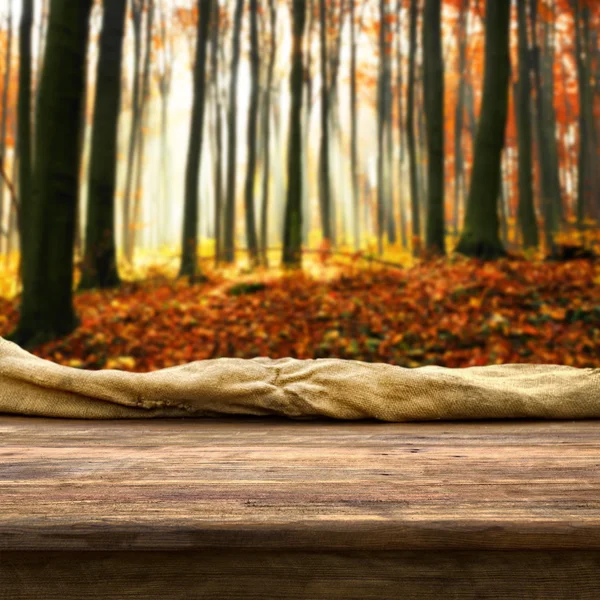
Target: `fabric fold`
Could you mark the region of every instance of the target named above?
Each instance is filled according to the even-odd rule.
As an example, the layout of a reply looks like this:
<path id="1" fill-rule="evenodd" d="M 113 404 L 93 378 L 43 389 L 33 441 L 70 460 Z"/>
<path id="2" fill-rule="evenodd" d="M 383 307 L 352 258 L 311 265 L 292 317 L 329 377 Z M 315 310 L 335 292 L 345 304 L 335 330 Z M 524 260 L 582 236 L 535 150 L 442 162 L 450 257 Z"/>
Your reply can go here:
<path id="1" fill-rule="evenodd" d="M 291 358 L 273 359 L 263 357 L 251 359 L 223 358 L 199 361 L 147 373 L 134 373 L 115 370 L 92 371 L 59 365 L 32 355 L 15 344 L 0 338 L 0 413 L 46 417 L 98 419 L 173 417 L 265 416 L 274 415 L 298 420 L 324 418 L 347 420 L 372 419 L 390 422 L 518 418 L 563 419 L 600 418 L 600 369 L 585 369 L 557 365 L 511 364 L 457 369 L 435 366 L 407 368 L 386 364 L 337 359 L 300 360 Z"/>

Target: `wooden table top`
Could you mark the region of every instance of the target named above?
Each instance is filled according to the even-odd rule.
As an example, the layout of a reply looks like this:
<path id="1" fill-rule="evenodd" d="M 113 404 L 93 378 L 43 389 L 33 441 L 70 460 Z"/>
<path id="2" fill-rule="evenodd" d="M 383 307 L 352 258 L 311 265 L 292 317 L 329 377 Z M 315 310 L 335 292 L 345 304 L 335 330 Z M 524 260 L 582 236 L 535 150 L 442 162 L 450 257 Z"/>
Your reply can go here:
<path id="1" fill-rule="evenodd" d="M 275 418 L 187 419 L 92 421 L 32 418 L 0 415 L 0 550 L 174 550 L 210 548 L 377 550 L 422 549 L 494 549 L 600 548 L 600 421 L 495 421 L 392 424 L 376 422 L 292 421 Z"/>

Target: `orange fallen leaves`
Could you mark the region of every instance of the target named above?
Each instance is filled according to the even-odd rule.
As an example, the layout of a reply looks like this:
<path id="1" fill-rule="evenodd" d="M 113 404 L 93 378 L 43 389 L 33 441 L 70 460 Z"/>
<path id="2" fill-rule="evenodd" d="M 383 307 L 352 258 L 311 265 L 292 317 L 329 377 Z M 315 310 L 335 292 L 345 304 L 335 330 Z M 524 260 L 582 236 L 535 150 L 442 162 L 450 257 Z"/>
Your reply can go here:
<path id="1" fill-rule="evenodd" d="M 486 264 L 462 259 L 451 261 L 432 261 L 399 271 L 376 267 L 339 267 L 338 276 L 321 279 L 304 274 L 248 276 L 242 281 L 212 274 L 208 282 L 200 284 L 165 280 L 123 286 L 120 290 L 87 292 L 76 295 L 76 306 L 82 325 L 70 336 L 35 349 L 35 354 L 69 366 L 92 369 L 113 368 L 144 372 L 197 360 L 228 356 L 250 358 L 257 356 L 311 358 L 333 357 L 390 363 L 410 367 L 432 364 L 455 367 L 517 362 L 568 364 L 580 367 L 600 367 L 600 267 L 583 260 L 561 263 L 506 260 Z M 0 335 L 6 335 L 17 322 L 17 303 L 0 299 Z M 335 259 L 328 258 L 328 270 Z"/>

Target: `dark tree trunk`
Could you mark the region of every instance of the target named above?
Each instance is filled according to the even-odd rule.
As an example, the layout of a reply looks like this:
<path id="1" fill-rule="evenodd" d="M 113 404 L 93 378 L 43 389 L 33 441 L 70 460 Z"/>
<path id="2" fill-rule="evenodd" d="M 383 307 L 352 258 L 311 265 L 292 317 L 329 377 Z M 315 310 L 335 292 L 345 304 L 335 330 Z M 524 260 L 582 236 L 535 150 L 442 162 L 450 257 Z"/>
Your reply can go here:
<path id="1" fill-rule="evenodd" d="M 507 254 L 499 238 L 498 199 L 501 174 L 501 157 L 505 139 L 505 133 L 508 111 L 508 97 L 510 70 L 509 40 L 510 36 L 510 2 L 488 2 L 486 7 L 485 26 L 485 72 L 482 104 L 475 146 L 473 170 L 464 226 L 456 251 L 466 255 L 487 259 L 496 258 Z"/>
<path id="2" fill-rule="evenodd" d="M 398 142 L 399 146 L 397 179 L 398 183 L 398 207 L 400 220 L 399 225 L 401 242 L 402 248 L 406 249 L 408 246 L 407 231 L 407 220 L 404 191 L 403 178 L 405 133 L 404 132 L 403 82 L 403 72 L 402 49 L 403 37 L 401 13 L 402 7 L 402 0 L 397 0 L 396 9 L 396 66 L 397 72 L 396 76 L 397 96 L 398 130 Z"/>
<path id="3" fill-rule="evenodd" d="M 214 0 L 198 0 L 198 24 L 195 56 L 194 77 L 193 102 L 185 180 L 184 214 L 182 236 L 182 259 L 179 275 L 195 278 L 198 266 L 197 256 L 199 209 L 199 175 L 201 163 L 206 93 L 206 76 L 207 50 L 209 34 L 209 26 L 213 15 L 212 4 Z"/>
<path id="4" fill-rule="evenodd" d="M 532 68 L 535 87 L 535 99 L 537 142 L 540 172 L 540 191 L 544 221 L 544 234 L 546 249 L 549 254 L 554 254 L 555 246 L 555 237 L 558 227 L 558 219 L 553 198 L 553 177 L 551 171 L 550 141 L 546 126 L 546 113 L 547 107 L 544 102 L 540 60 L 540 50 L 537 39 L 537 0 L 531 0 L 530 8 L 530 14 L 532 34 Z"/>
<path id="5" fill-rule="evenodd" d="M 322 87 L 321 92 L 321 137 L 319 175 L 319 189 L 320 207 L 323 241 L 327 244 L 335 243 L 331 214 L 331 189 L 329 159 L 330 155 L 329 122 L 328 61 L 327 27 L 326 4 L 325 0 L 319 0 L 320 20 L 320 54 Z"/>
<path id="6" fill-rule="evenodd" d="M 411 0 L 410 8 L 409 39 L 409 63 L 407 105 L 407 141 L 409 157 L 410 183 L 412 223 L 412 251 L 414 256 L 418 256 L 421 251 L 420 201 L 419 200 L 418 168 L 416 152 L 415 125 L 414 117 L 415 111 L 415 81 L 417 34 L 417 0 Z"/>
<path id="7" fill-rule="evenodd" d="M 465 171 L 463 145 L 463 138 L 466 90 L 467 46 L 467 32 L 468 14 L 470 6 L 470 0 L 461 0 L 458 29 L 457 35 L 459 48 L 458 61 L 459 87 L 455 115 L 454 163 L 455 176 L 454 181 L 453 234 L 457 235 L 459 228 L 459 213 L 464 200 L 466 186 L 465 181 Z"/>
<path id="8" fill-rule="evenodd" d="M 18 215 L 18 227 L 20 235 L 21 269 L 22 280 L 26 277 L 23 266 L 26 261 L 27 248 L 31 248 L 29 233 L 32 217 L 32 116 L 31 112 L 32 104 L 31 82 L 32 44 L 32 33 L 34 6 L 33 0 L 23 0 L 19 37 L 19 81 L 18 114 L 19 178 L 19 195 L 20 203 Z"/>
<path id="9" fill-rule="evenodd" d="M 223 145 L 221 91 L 219 73 L 219 46 L 221 24 L 220 15 L 220 1 L 216 0 L 214 4 L 213 26 L 211 40 L 211 63 L 213 94 L 214 118 L 214 176 L 215 188 L 214 203 L 215 255 L 215 266 L 219 265 L 223 257 L 223 169 L 222 165 Z"/>
<path id="10" fill-rule="evenodd" d="M 263 266 L 268 267 L 268 224 L 270 193 L 271 163 L 271 155 L 270 151 L 271 141 L 271 101 L 277 42 L 276 32 L 277 20 L 277 15 L 275 5 L 275 0 L 269 0 L 270 30 L 270 43 L 269 60 L 263 112 L 264 148 L 263 179 L 260 237 L 261 258 Z"/>
<path id="11" fill-rule="evenodd" d="M 258 39 L 258 0 L 250 0 L 250 38 L 251 42 L 250 55 L 251 84 L 250 99 L 248 114 L 247 141 L 247 173 L 245 189 L 245 215 L 247 246 L 251 266 L 257 266 L 259 261 L 259 254 L 255 212 L 255 193 L 257 150 L 258 107 L 260 80 L 260 63 Z"/>
<path id="12" fill-rule="evenodd" d="M 19 323 L 11 338 L 27 349 L 72 332 L 78 323 L 73 306 L 73 248 L 78 189 L 80 119 L 72 117 L 80 114 L 84 87 L 84 65 L 87 58 L 88 24 L 93 0 L 52 0 L 51 5 L 43 72 L 40 85 L 36 133 L 35 177 L 33 187 L 31 220 L 28 229 L 27 249 L 24 255 L 24 282 Z"/>
<path id="13" fill-rule="evenodd" d="M 5 58 L 1 105 L 2 113 L 0 119 L 0 163 L 6 170 L 6 160 L 5 162 L 7 143 L 8 104 L 12 59 L 13 19 L 13 4 L 9 2 L 7 22 L 6 53 Z M 0 255 L 4 246 L 4 236 L 9 234 L 1 230 L 4 219 L 4 179 L 0 176 Z"/>
<path id="14" fill-rule="evenodd" d="M 235 221 L 236 187 L 236 155 L 237 145 L 236 141 L 237 131 L 237 89 L 240 49 L 240 39 L 244 0 L 237 0 L 234 19 L 232 56 L 231 61 L 231 74 L 228 113 L 227 166 L 227 178 L 226 183 L 227 187 L 224 226 L 224 261 L 231 264 L 235 262 Z"/>
<path id="15" fill-rule="evenodd" d="M 288 184 L 284 226 L 284 239 L 282 263 L 289 268 L 300 268 L 302 263 L 302 184 L 302 113 L 303 91 L 303 41 L 306 19 L 306 0 L 293 0 L 293 14 L 292 25 L 293 29 L 292 48 L 292 71 L 290 81 L 290 91 L 292 102 L 290 114 L 288 157 Z"/>
<path id="16" fill-rule="evenodd" d="M 427 234 L 426 243 L 428 253 L 445 255 L 444 176 L 444 70 L 442 55 L 441 7 L 441 0 L 426 0 L 424 18 L 427 24 L 423 28 L 424 76 L 424 97 L 427 132 L 428 162 L 428 189 Z"/>
<path id="17" fill-rule="evenodd" d="M 530 106 L 531 97 L 529 61 L 529 48 L 526 13 L 527 0 L 518 0 L 518 31 L 519 75 L 518 82 L 515 86 L 515 103 L 519 153 L 519 189 L 518 222 L 522 237 L 524 248 L 536 248 L 539 243 L 538 229 L 533 200 L 531 119 Z"/>
<path id="18" fill-rule="evenodd" d="M 102 31 L 100 36 L 96 88 L 90 157 L 85 248 L 80 289 L 116 287 L 120 282 L 117 269 L 114 225 L 117 158 L 118 125 L 121 94 L 121 71 L 127 0 L 107 0 L 104 7 Z"/>

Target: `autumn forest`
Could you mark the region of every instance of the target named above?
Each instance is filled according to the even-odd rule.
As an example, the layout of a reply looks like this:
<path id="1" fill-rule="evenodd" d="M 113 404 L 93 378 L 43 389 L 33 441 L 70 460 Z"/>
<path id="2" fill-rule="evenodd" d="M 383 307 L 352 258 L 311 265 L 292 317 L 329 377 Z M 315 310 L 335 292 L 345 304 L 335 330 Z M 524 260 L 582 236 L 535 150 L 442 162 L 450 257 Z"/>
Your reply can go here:
<path id="1" fill-rule="evenodd" d="M 195 360 L 226 356 L 331 357 L 384 362 L 410 367 L 433 364 L 455 367 L 521 362 L 600 367 L 600 3 L 596 0 L 77 0 L 0 0 L 0 334 L 45 358 L 74 367 L 147 371 Z"/>

